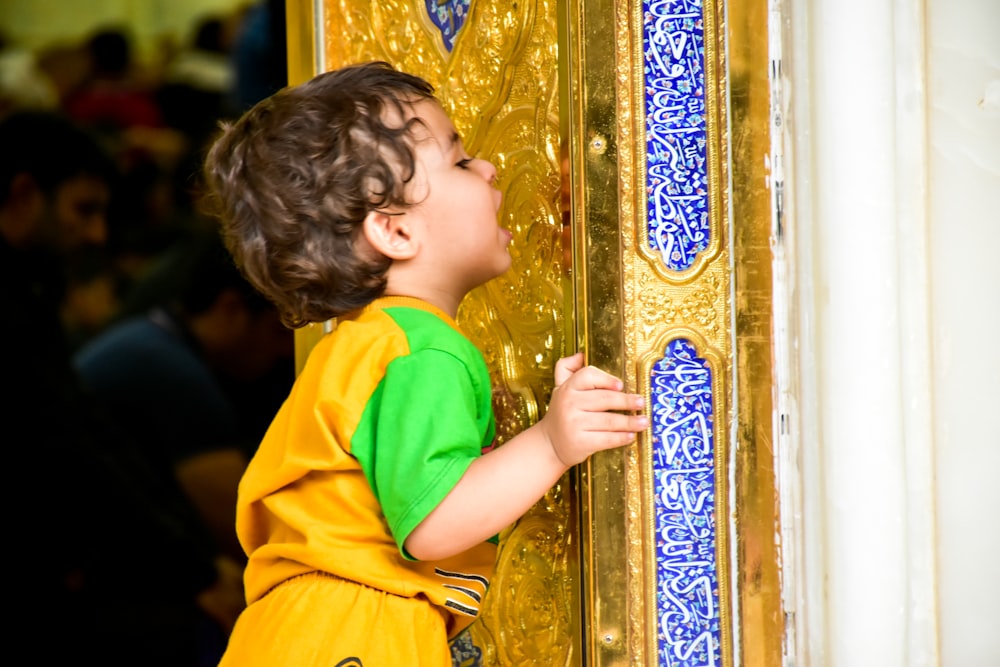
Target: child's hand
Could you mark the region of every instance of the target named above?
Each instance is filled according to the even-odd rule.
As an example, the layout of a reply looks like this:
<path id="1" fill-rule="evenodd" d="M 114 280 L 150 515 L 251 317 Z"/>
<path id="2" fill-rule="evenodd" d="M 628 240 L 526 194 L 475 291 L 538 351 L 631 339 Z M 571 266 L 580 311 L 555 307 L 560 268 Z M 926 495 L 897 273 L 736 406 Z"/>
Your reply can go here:
<path id="1" fill-rule="evenodd" d="M 583 461 L 595 452 L 625 445 L 633 441 L 637 432 L 648 428 L 650 422 L 647 416 L 615 412 L 632 412 L 644 409 L 643 396 L 624 393 L 622 381 L 592 366 L 584 366 L 582 353 L 558 361 L 555 370 L 556 385 L 547 413 L 543 418 L 502 445 L 475 459 L 448 495 L 406 538 L 405 547 L 412 556 L 421 560 L 438 560 L 458 554 L 498 533 L 524 515 L 570 467 Z"/>
<path id="2" fill-rule="evenodd" d="M 643 415 L 619 414 L 615 411 L 630 412 L 644 409 L 645 401 L 641 395 L 623 393 L 623 381 L 592 366 L 584 367 L 582 352 L 557 361 L 555 372 L 555 388 L 546 414 L 539 423 L 554 453 L 565 466 L 572 466 L 583 461 L 595 452 L 625 445 L 633 441 L 636 433 L 648 427 L 650 419 Z"/>

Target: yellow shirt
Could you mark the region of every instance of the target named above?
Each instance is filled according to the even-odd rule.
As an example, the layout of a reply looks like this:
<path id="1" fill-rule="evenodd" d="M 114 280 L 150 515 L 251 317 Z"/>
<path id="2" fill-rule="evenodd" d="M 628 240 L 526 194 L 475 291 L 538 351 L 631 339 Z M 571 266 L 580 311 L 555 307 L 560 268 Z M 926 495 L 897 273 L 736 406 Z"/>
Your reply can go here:
<path id="1" fill-rule="evenodd" d="M 407 536 L 451 490 L 473 460 L 492 444 L 495 431 L 488 371 L 481 354 L 446 314 L 417 299 L 388 296 L 339 321 L 337 328 L 318 342 L 240 482 L 236 529 L 249 559 L 245 576 L 247 598 L 250 604 L 287 579 L 309 572 L 324 572 L 402 597 L 424 597 L 446 615 L 448 637 L 454 636 L 475 619 L 495 565 L 496 545 L 490 541 L 444 561 L 422 562 L 411 559 L 401 548 Z"/>

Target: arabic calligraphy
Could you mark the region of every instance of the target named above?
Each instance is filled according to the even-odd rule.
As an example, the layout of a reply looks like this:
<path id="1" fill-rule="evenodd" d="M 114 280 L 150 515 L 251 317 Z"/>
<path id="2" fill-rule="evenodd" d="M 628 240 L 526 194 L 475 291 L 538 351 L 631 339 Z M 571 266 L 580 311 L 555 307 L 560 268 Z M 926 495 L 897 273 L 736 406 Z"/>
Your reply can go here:
<path id="1" fill-rule="evenodd" d="M 663 357 L 652 366 L 650 381 L 651 386 L 654 448 L 652 455 L 657 573 L 657 603 L 659 664 L 671 666 L 715 666 L 720 664 L 720 623 L 716 549 L 713 391 L 711 369 L 706 361 L 698 357 L 694 346 L 682 337 L 668 343 Z"/>
<path id="2" fill-rule="evenodd" d="M 701 0 L 650 0 L 644 7 L 644 42 L 647 161 L 646 181 L 648 214 L 647 236 L 650 249 L 658 252 L 668 270 L 682 271 L 692 266 L 697 254 L 708 247 L 710 239 L 708 203 L 704 55 L 704 29 Z"/>

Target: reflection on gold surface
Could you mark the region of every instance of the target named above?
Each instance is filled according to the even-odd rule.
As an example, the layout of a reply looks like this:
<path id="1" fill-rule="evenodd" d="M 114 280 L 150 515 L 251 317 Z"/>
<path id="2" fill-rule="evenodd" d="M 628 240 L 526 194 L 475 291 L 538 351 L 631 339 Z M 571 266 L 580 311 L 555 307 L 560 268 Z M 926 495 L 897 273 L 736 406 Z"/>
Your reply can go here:
<path id="1" fill-rule="evenodd" d="M 781 664 L 785 625 L 780 592 L 780 559 L 775 537 L 779 529 L 772 429 L 772 320 L 771 223 L 767 160 L 770 150 L 770 106 L 767 5 L 741 0 L 728 4 L 731 148 L 732 152 L 732 206 L 735 298 L 735 375 L 737 404 L 734 494 L 738 537 L 736 547 L 740 624 L 740 650 L 742 664 L 751 667 L 768 667 Z"/>
<path id="2" fill-rule="evenodd" d="M 287 0 L 286 5 L 287 47 L 288 79 L 289 85 L 296 85 L 306 81 L 320 72 L 320 60 L 317 55 L 318 42 L 315 38 L 318 26 L 314 3 L 306 0 Z"/>
<path id="3" fill-rule="evenodd" d="M 619 171 L 619 108 L 616 103 L 618 84 L 615 67 L 621 54 L 615 42 L 617 13 L 613 0 L 565 2 L 562 67 L 566 100 L 566 126 L 571 182 L 571 223 L 573 227 L 573 267 L 578 344 L 586 352 L 587 362 L 626 379 L 623 337 L 621 241 L 619 230 L 619 184 L 627 180 Z M 627 459 L 634 455 L 634 447 L 597 454 L 580 467 L 580 518 L 583 600 L 583 651 L 588 665 L 644 664 L 630 642 L 635 596 L 643 593 L 630 588 L 632 562 L 627 548 L 625 478 Z M 636 388 L 635 377 L 626 380 L 629 387 Z"/>

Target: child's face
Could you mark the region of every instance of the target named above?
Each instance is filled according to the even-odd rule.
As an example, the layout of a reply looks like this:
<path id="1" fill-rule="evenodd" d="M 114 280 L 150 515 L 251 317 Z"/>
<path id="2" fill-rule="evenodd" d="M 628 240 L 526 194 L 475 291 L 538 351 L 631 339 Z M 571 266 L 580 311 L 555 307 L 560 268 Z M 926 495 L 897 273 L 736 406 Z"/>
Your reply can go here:
<path id="1" fill-rule="evenodd" d="M 464 293 L 507 271 L 512 264 L 508 248 L 512 234 L 498 225 L 497 217 L 502 197 L 494 185 L 497 176 L 495 167 L 489 161 L 469 157 L 453 125 L 437 101 L 423 100 L 414 105 L 415 114 L 424 122 L 414 128 L 416 172 L 407 197 L 415 205 L 406 212 L 419 220 L 425 234 L 425 242 L 421 251 L 440 279 L 450 282 Z"/>

